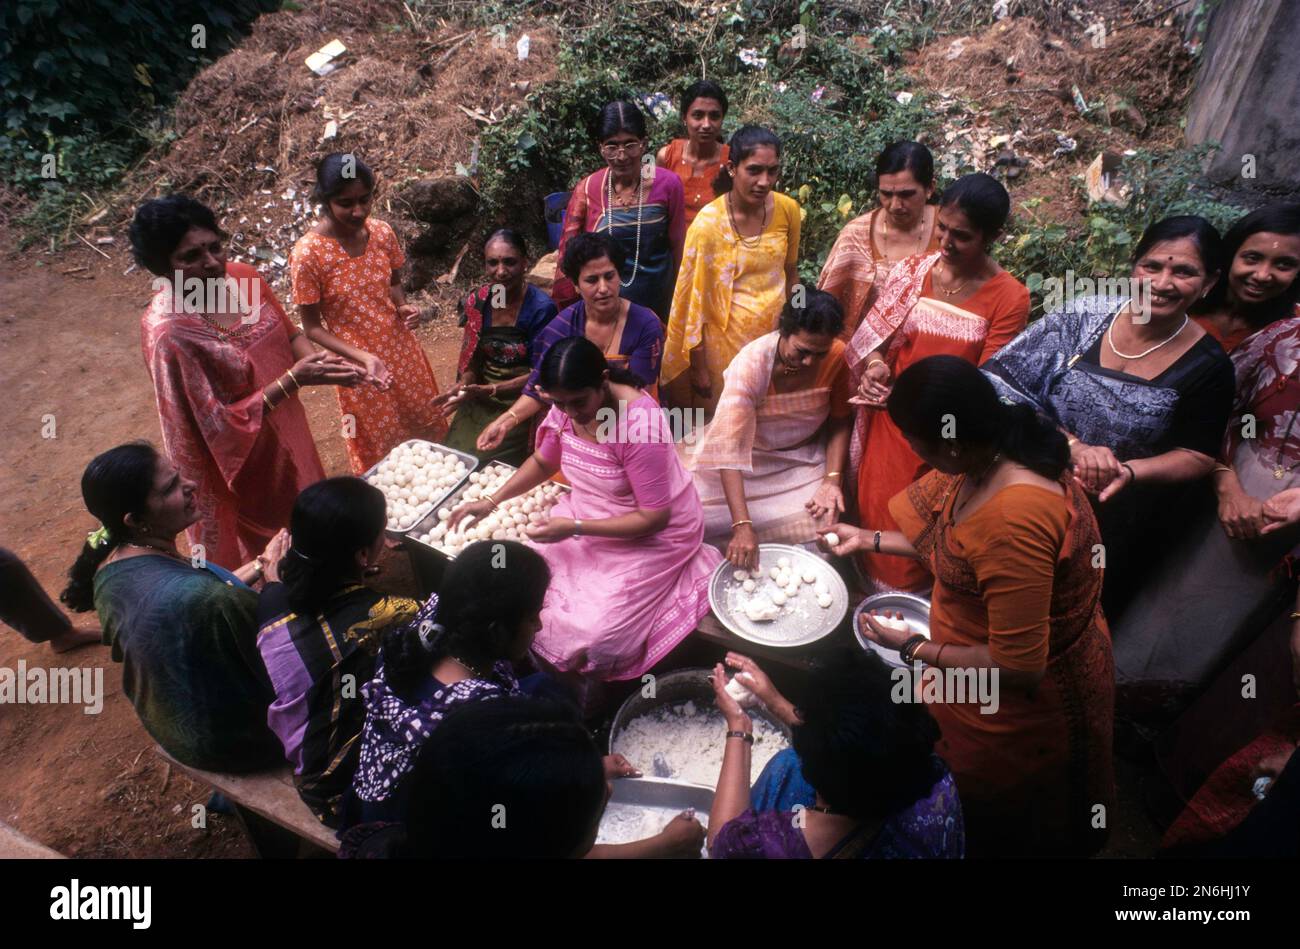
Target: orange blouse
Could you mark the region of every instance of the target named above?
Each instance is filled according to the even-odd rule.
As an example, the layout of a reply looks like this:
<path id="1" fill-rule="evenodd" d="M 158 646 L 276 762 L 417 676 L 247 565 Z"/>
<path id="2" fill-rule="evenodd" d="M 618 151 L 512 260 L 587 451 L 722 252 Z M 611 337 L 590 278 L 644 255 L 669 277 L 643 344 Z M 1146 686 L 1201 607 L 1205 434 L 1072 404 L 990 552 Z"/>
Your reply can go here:
<path id="1" fill-rule="evenodd" d="M 716 198 L 712 185 L 714 180 L 729 157 L 729 147 L 725 144 L 719 145 L 715 161 L 708 163 L 700 174 L 695 174 L 693 163 L 685 159 L 685 147 L 689 141 L 685 139 L 676 139 L 667 145 L 664 166 L 678 175 L 682 181 L 685 192 L 685 219 L 688 226 L 703 207 Z"/>

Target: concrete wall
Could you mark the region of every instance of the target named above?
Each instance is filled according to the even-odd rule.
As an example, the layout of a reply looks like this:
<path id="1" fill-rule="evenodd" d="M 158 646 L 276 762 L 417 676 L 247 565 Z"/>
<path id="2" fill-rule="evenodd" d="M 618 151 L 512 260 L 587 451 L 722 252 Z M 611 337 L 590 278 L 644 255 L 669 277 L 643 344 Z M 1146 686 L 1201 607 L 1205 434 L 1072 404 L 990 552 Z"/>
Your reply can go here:
<path id="1" fill-rule="evenodd" d="M 1201 64 L 1187 115 L 1186 134 L 1188 143 L 1217 142 L 1221 148 L 1206 171 L 1214 181 L 1232 189 L 1268 193 L 1292 193 L 1300 191 L 1300 0 L 1222 0 L 1211 12 Z M 1254 156 L 1255 178 L 1243 177 L 1244 157 Z"/>

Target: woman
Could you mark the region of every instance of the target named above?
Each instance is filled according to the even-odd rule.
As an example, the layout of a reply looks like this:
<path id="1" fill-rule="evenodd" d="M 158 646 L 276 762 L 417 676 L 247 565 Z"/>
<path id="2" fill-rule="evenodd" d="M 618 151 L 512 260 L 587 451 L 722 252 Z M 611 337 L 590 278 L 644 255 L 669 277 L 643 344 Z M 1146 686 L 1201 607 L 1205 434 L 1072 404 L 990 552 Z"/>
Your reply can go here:
<path id="1" fill-rule="evenodd" d="M 619 245 L 626 263 L 620 267 L 620 291 L 627 300 L 654 312 L 662 320 L 666 320 L 680 261 L 686 229 L 683 185 L 675 173 L 650 161 L 642 163 L 647 149 L 645 117 L 633 102 L 614 101 L 601 108 L 596 135 L 606 167 L 580 180 L 570 196 L 557 255 L 563 260 L 568 243 L 581 233 L 605 232 Z M 579 294 L 568 273 L 555 281 L 551 296 L 562 309 L 577 301 Z"/>
<path id="2" fill-rule="evenodd" d="M 893 268 L 907 257 L 934 253 L 939 247 L 936 225 L 937 208 L 928 203 L 934 191 L 934 168 L 932 155 L 924 145 L 916 142 L 898 142 L 890 145 L 878 156 L 875 167 L 880 207 L 850 221 L 839 233 L 820 274 L 817 287 L 834 295 L 842 306 L 845 316 L 844 339 L 851 339 L 857 327 L 874 304 L 878 291 Z"/>
<path id="3" fill-rule="evenodd" d="M 0 606 L 0 619 L 31 643 L 48 643 L 53 653 L 65 653 L 84 646 L 101 643 L 102 632 L 96 626 L 75 626 L 65 613 L 56 605 L 40 583 L 17 554 L 6 548 L 0 547 L 0 588 L 6 592 Z"/>
<path id="4" fill-rule="evenodd" d="M 421 748 L 409 776 L 411 806 L 400 824 L 373 823 L 354 828 L 342 837 L 341 858 L 383 858 L 402 857 L 479 860 L 541 858 L 699 856 L 704 831 L 697 821 L 684 815 L 672 819 L 662 832 L 646 840 L 620 845 L 593 845 L 611 788 L 609 774 L 590 735 L 567 705 L 518 696 L 503 696 L 487 702 L 472 702 L 456 709 Z"/>
<path id="5" fill-rule="evenodd" d="M 524 281 L 528 267 L 528 251 L 523 237 L 511 229 L 499 229 L 490 235 L 484 247 L 485 274 L 490 282 L 467 296 L 463 306 L 465 331 L 458 366 L 457 385 L 433 401 L 457 409 L 444 444 L 458 450 L 476 455 L 483 464 L 496 459 L 518 467 L 528 455 L 527 428 L 517 427 L 493 450 L 480 451 L 475 443 L 484 429 L 513 406 L 538 360 L 539 335 L 557 314 L 555 304 L 537 287 Z"/>
<path id="6" fill-rule="evenodd" d="M 1003 186 L 986 174 L 971 174 L 960 179 L 944 193 L 937 215 L 939 253 L 906 258 L 888 275 L 875 302 L 855 332 L 845 356 L 858 389 L 858 409 L 851 447 L 851 468 L 857 472 L 856 497 L 860 521 L 893 530 L 890 498 L 924 474 L 927 467 L 883 410 L 893 380 L 918 360 L 937 354 L 951 354 L 979 366 L 1024 328 L 1030 306 L 1028 289 L 998 265 L 989 254 L 1010 213 L 1010 198 Z M 860 562 L 869 584 L 878 590 L 925 590 L 931 581 L 921 564 L 866 552 Z"/>
<path id="7" fill-rule="evenodd" d="M 1218 344 L 1188 317 L 1188 309 L 1211 290 L 1218 277 L 1222 239 L 1210 223 L 1196 216 L 1166 218 L 1149 226 L 1134 250 L 1132 279 L 1137 291 L 1123 298 L 1083 297 L 1038 321 L 987 364 L 987 373 L 1005 397 L 1028 402 L 1057 418 L 1070 443 L 1073 469 L 1095 501 L 1102 533 L 1107 574 L 1104 609 L 1114 625 L 1171 543 L 1186 515 L 1178 487 L 1210 474 L 1226 428 L 1233 395 L 1233 366 Z"/>
<path id="8" fill-rule="evenodd" d="M 267 713 L 267 721 L 282 743 L 285 758 L 293 765 L 299 794 L 326 826 L 339 827 L 344 796 L 357 767 L 365 708 L 358 689 L 373 677 L 379 640 L 387 628 L 413 618 L 420 605 L 414 600 L 383 595 L 366 586 L 366 579 L 378 572 L 384 545 L 386 506 L 382 492 L 356 477 L 335 477 L 306 488 L 295 503 L 291 523 L 292 545 L 278 565 L 282 582 L 266 585 L 259 598 L 257 646 L 276 694 Z"/>
<path id="9" fill-rule="evenodd" d="M 338 357 L 318 351 L 290 321 L 270 287 L 252 266 L 226 262 L 225 237 L 209 208 L 181 194 L 145 202 L 137 211 L 129 231 L 135 262 L 160 278 L 141 323 L 144 358 L 153 379 L 165 451 L 177 464 L 185 479 L 195 484 L 198 515 L 189 532 L 190 547 L 201 548 L 209 561 L 232 568 L 261 551 L 286 521 L 298 492 L 325 476 L 298 393 L 301 386 L 334 385 L 350 388 L 360 382 L 362 371 Z"/>
<path id="10" fill-rule="evenodd" d="M 843 359 L 844 343 L 837 338 L 843 323 L 839 305 L 830 294 L 812 289 L 802 308 L 786 304 L 777 330 L 746 345 L 725 372 L 726 383 L 716 416 L 700 435 L 693 453 L 683 449 L 705 512 L 705 540 L 725 546 L 727 558 L 742 569 L 757 568 L 759 542 L 815 543 L 817 519 L 835 520 L 844 510 L 842 483 L 852 419 L 849 373 Z"/>
<path id="11" fill-rule="evenodd" d="M 904 662 L 929 665 L 917 698 L 929 704 L 942 734 L 937 750 L 954 774 L 962 803 L 970 855 L 1085 855 L 1103 845 L 1115 802 L 1111 755 L 1113 668 L 1107 627 L 1099 605 L 1103 573 L 1093 562 L 1099 531 L 1082 487 L 1070 476 L 1066 437 L 1027 405 L 1003 405 L 988 380 L 966 360 L 945 354 L 921 360 L 899 376 L 887 400 L 888 415 L 932 470 L 890 502 L 898 530 L 835 524 L 838 555 L 865 550 L 923 559 L 934 576 L 927 641 L 865 616 L 865 635 L 888 649 L 898 649 Z"/>
<path id="12" fill-rule="evenodd" d="M 964 828 L 956 784 L 933 750 L 940 734 L 932 718 L 922 705 L 896 703 L 893 678 L 880 659 L 855 650 L 834 662 L 817 666 L 808 682 L 807 701 L 795 710 L 751 659 L 730 652 L 725 659 L 748 689 L 792 730 L 792 747 L 776 754 L 750 789 L 751 718 L 726 689 L 726 671 L 719 662 L 712 678 L 716 702 L 728 724 L 725 750 L 709 821 L 709 848 L 712 858 L 817 859 L 960 859 L 964 854 Z"/>
<path id="13" fill-rule="evenodd" d="M 255 645 L 257 595 L 246 585 L 260 575 L 275 580 L 274 565 L 288 545 L 280 533 L 259 558 L 234 573 L 210 562 L 200 566 L 178 552 L 175 537 L 199 517 L 195 485 L 182 476 L 175 465 L 145 442 L 119 446 L 93 458 L 83 474 L 81 488 L 86 507 L 103 525 L 90 535 L 72 569 L 61 600 L 77 613 L 95 609 L 114 660 L 123 663 L 122 687 L 149 735 L 180 763 L 207 771 L 246 772 L 270 767 L 283 759 L 279 743 L 266 724 L 266 709 L 274 695 Z"/>
<path id="14" fill-rule="evenodd" d="M 365 720 L 361 735 L 360 762 L 353 778 L 347 823 L 402 820 L 409 799 L 405 780 L 422 745 L 451 710 L 462 704 L 521 692 L 511 664 L 525 658 L 540 625 L 539 619 L 551 574 L 544 559 L 529 548 L 513 542 L 481 542 L 468 546 L 448 568 L 438 591 L 407 622 L 384 633 L 379 666 L 364 688 Z"/>
<path id="15" fill-rule="evenodd" d="M 369 218 L 376 181 L 372 170 L 353 154 L 331 153 L 318 164 L 312 200 L 322 206 L 323 218 L 295 244 L 291 257 L 292 300 L 300 307 L 304 329 L 311 340 L 363 367 L 368 387 L 338 393 L 344 435 L 352 471 L 359 475 L 377 463 L 398 443 L 418 437 L 440 442 L 448 426 L 435 400 L 439 392 L 429 361 L 412 330 L 419 325 L 419 308 L 406 302 L 399 272 L 406 259 L 390 224 Z"/>
<path id="16" fill-rule="evenodd" d="M 1265 503 L 1275 494 L 1300 484 L 1300 380 L 1300 315 L 1295 311 L 1300 289 L 1300 205 L 1277 205 L 1243 216 L 1224 237 L 1222 279 L 1209 296 L 1206 316 L 1194 318 L 1212 337 L 1235 345 L 1231 356 L 1236 378 L 1236 393 L 1223 447 L 1208 486 L 1192 495 L 1188 532 L 1114 627 L 1116 668 L 1122 706 L 1148 723 L 1167 722 L 1212 681 L 1216 673 L 1288 609 L 1294 586 L 1282 558 L 1300 543 L 1300 529 L 1262 535 Z"/>
<path id="17" fill-rule="evenodd" d="M 525 425 L 548 408 L 544 395 L 537 390 L 541 360 L 552 345 L 565 338 L 586 338 L 602 350 L 609 365 L 629 372 L 638 387 L 650 386 L 652 398 L 659 371 L 663 338 L 662 325 L 653 312 L 619 295 L 619 274 L 623 267 L 620 246 L 605 234 L 579 234 L 566 245 L 560 266 L 577 287 L 582 298 L 557 316 L 541 332 L 533 349 L 533 368 L 518 399 L 481 433 L 475 446 L 482 452 L 496 451 L 506 438 L 527 430 Z"/>
<path id="18" fill-rule="evenodd" d="M 766 128 L 745 125 L 731 137 L 727 162 L 713 186 L 719 196 L 700 212 L 687 235 L 687 247 L 673 297 L 660 383 L 666 387 L 680 379 L 668 398 L 674 405 L 698 407 L 711 414 L 722 393 L 722 374 L 744 345 L 773 330 L 783 307 L 799 280 L 797 267 L 801 220 L 798 202 L 774 190 L 780 172 L 781 150 L 780 140 Z"/>
<path id="19" fill-rule="evenodd" d="M 713 183 L 728 160 L 729 148 L 721 139 L 721 126 L 728 110 L 728 102 L 725 92 L 718 84 L 708 80 L 699 80 L 690 84 L 683 93 L 680 112 L 687 134 L 687 139 L 676 139 L 660 149 L 656 156 L 658 164 L 673 172 L 681 179 L 684 189 L 684 218 L 688 228 L 703 207 L 715 198 Z"/>
<path id="20" fill-rule="evenodd" d="M 570 337 L 549 348 L 542 362 L 538 386 L 553 404 L 539 431 L 537 451 L 496 495 L 457 508 L 448 522 L 453 529 L 468 516 L 483 517 L 503 501 L 524 493 L 561 470 L 574 490 L 552 508 L 549 520 L 530 525 L 527 534 L 545 556 L 553 575 L 533 653 L 574 685 L 584 689 L 590 680 L 625 680 L 642 675 L 688 635 L 708 609 L 708 581 L 721 558 L 717 551 L 701 544 L 704 522 L 698 496 L 675 451 L 672 435 L 661 408 L 623 370 L 611 369 L 597 346 L 583 337 Z"/>

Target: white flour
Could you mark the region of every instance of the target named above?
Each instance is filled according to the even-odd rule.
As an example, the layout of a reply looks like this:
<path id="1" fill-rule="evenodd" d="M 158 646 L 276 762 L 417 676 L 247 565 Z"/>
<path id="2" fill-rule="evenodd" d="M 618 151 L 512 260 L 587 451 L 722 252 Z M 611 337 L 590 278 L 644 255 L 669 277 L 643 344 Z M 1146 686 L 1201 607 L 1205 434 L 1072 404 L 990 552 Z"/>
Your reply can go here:
<path id="1" fill-rule="evenodd" d="M 596 843 L 601 844 L 619 844 L 642 840 L 659 834 L 682 810 L 677 809 L 620 803 L 609 803 L 602 817 Z M 707 829 L 709 815 L 696 810 L 694 817 Z"/>
<path id="2" fill-rule="evenodd" d="M 726 722 L 715 706 L 699 707 L 692 700 L 663 706 L 631 720 L 615 741 L 613 752 L 622 754 L 648 777 L 664 778 L 711 787 L 716 786 L 725 747 Z M 751 783 L 775 754 L 789 745 L 782 733 L 757 716 L 753 720 L 754 743 L 751 755 Z"/>

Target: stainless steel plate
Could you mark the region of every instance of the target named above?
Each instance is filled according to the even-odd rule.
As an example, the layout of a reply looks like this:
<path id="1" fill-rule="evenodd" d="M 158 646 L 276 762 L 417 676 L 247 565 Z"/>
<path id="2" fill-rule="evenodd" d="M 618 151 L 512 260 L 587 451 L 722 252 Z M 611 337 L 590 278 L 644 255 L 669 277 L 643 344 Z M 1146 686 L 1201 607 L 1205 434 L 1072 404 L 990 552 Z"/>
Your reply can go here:
<path id="1" fill-rule="evenodd" d="M 714 614 L 725 627 L 741 638 L 761 645 L 777 647 L 799 647 L 818 641 L 831 633 L 845 617 L 849 608 L 847 587 L 830 564 L 805 549 L 783 544 L 760 544 L 759 549 L 759 570 L 754 578 L 757 588 L 753 594 L 745 594 L 742 583 L 734 578 L 735 565 L 725 561 L 715 570 L 709 585 L 710 605 Z M 770 594 L 778 590 L 769 573 L 781 558 L 789 558 L 792 570 L 809 567 L 816 576 L 826 582 L 832 601 L 828 608 L 818 607 L 812 584 L 802 584 L 798 594 L 783 606 L 777 618 L 769 622 L 753 622 L 745 615 L 742 604 L 747 597 L 764 592 Z"/>
<path id="2" fill-rule="evenodd" d="M 410 528 L 384 528 L 390 536 L 401 538 L 413 531 L 427 517 L 428 513 L 436 511 L 448 497 L 461 490 L 468 481 L 468 477 L 478 466 L 478 459 L 474 456 L 441 444 L 421 439 L 409 439 L 393 449 L 362 476 L 368 483 L 383 462 L 389 460 L 400 448 L 421 445 L 444 453 L 453 455 L 466 464 L 466 475 L 454 483 L 439 496 L 434 496 L 418 507 L 416 519 Z"/>
<path id="3" fill-rule="evenodd" d="M 598 830 L 597 843 L 618 843 L 651 835 L 673 818 L 684 811 L 694 809 L 696 817 L 706 828 L 714 796 L 714 789 L 651 778 L 621 778 L 612 781 L 613 791 Z M 635 838 L 628 838 L 628 831 L 639 826 L 640 832 Z M 703 848 L 707 857 L 707 842 Z"/>
<path id="4" fill-rule="evenodd" d="M 875 652 L 890 665 L 900 668 L 905 668 L 898 651 L 884 647 L 866 637 L 863 632 L 863 615 L 872 611 L 900 611 L 909 628 L 908 636 L 919 634 L 929 638 L 930 634 L 929 624 L 930 602 L 923 597 L 902 593 L 883 593 L 869 596 L 860 603 L 854 613 L 854 633 L 861 647 Z"/>

